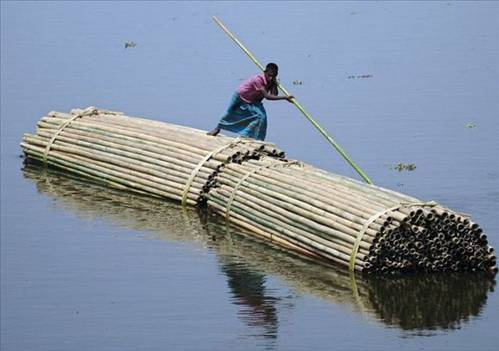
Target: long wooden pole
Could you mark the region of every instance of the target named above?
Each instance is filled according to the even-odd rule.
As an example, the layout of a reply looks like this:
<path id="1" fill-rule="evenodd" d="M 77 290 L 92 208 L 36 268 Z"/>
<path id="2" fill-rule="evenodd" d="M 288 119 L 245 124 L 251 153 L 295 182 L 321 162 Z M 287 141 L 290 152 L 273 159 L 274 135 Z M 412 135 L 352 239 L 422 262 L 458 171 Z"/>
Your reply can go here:
<path id="1" fill-rule="evenodd" d="M 296 99 L 293 99 L 292 102 L 312 124 L 340 154 L 357 172 L 362 178 L 365 182 L 369 184 L 373 184 L 372 180 L 359 168 L 349 156 L 343 148 L 325 131 L 304 108 Z M 265 69 L 248 49 L 237 39 L 217 17 L 213 16 L 213 19 L 216 23 L 247 55 L 263 72 Z M 278 83 L 278 86 L 285 95 L 290 96 L 289 92 L 286 90 L 282 84 Z"/>

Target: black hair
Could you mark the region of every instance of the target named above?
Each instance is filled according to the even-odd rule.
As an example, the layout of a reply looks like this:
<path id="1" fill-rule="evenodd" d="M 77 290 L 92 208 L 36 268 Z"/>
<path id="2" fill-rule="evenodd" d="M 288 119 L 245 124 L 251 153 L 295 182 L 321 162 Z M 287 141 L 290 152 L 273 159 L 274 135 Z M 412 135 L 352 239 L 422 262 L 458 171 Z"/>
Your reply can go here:
<path id="1" fill-rule="evenodd" d="M 275 72 L 277 74 L 279 69 L 277 64 L 273 63 L 268 63 L 265 70 L 267 70 Z"/>
<path id="2" fill-rule="evenodd" d="M 274 81 L 268 82 L 267 89 L 271 94 L 277 96 L 278 94 L 278 84 L 275 78 L 272 80 Z M 265 71 L 271 71 L 275 73 L 277 76 L 278 72 L 278 65 L 274 63 L 268 63 L 266 66 Z"/>

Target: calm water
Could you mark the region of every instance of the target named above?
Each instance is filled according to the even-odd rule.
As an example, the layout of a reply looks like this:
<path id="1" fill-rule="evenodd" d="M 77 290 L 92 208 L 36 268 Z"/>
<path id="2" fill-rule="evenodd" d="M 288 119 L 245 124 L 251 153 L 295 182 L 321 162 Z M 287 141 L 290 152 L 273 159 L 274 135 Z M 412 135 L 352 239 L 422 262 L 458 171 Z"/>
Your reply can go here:
<path id="1" fill-rule="evenodd" d="M 257 71 L 251 62 L 213 23 L 210 16 L 217 15 L 263 62 L 274 61 L 280 65 L 280 80 L 347 151 L 376 184 L 426 200 L 436 200 L 456 210 L 468 213 L 483 227 L 494 247 L 499 248 L 499 10 L 498 2 L 306 2 L 256 2 L 138 3 L 130 2 L 1 2 L 1 336 L 0 350 L 494 350 L 499 342 L 499 295 L 494 290 L 495 280 L 479 275 L 414 276 L 396 279 L 351 277 L 343 271 L 321 267 L 249 239 L 235 228 L 228 229 L 208 212 L 182 211 L 177 204 L 152 200 L 104 188 L 51 171 L 23 165 L 18 144 L 24 132 L 33 132 L 38 119 L 50 110 L 64 111 L 90 105 L 204 129 L 213 127 L 239 82 Z M 289 156 L 334 172 L 357 178 L 354 172 L 291 105 L 283 102 L 265 102 L 269 118 L 268 140 L 277 143 Z M 392 168 L 400 162 L 417 164 L 414 172 L 398 172 Z M 136 48 L 123 48 L 126 41 L 137 42 Z"/>

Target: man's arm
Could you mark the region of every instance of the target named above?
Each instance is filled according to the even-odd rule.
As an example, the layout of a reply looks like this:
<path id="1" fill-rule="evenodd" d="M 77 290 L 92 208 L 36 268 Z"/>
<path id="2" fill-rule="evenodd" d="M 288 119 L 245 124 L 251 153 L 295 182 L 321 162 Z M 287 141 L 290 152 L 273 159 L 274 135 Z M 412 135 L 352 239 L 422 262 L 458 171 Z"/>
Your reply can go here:
<path id="1" fill-rule="evenodd" d="M 264 89 L 261 90 L 263 94 L 265 99 L 272 100 L 288 100 L 288 102 L 292 102 L 292 99 L 294 99 L 294 96 L 279 96 L 273 95 L 269 93 Z"/>

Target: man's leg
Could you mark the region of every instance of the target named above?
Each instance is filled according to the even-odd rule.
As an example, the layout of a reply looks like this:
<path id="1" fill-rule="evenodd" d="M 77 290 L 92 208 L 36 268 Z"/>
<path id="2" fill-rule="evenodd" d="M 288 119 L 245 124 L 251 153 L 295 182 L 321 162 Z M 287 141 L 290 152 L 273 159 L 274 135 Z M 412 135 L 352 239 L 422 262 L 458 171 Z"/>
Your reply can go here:
<path id="1" fill-rule="evenodd" d="M 215 136 L 220 132 L 220 128 L 218 128 L 218 126 L 212 130 L 211 131 L 207 133 L 207 135 L 214 136 Z"/>

